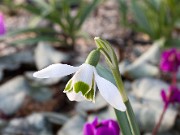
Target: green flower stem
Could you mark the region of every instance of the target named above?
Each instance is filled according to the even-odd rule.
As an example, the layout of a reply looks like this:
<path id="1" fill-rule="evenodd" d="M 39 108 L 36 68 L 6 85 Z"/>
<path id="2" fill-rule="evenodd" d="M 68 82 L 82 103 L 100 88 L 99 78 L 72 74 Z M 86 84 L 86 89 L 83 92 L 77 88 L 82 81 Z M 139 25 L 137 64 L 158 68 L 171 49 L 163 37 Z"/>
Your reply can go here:
<path id="1" fill-rule="evenodd" d="M 120 73 L 117 69 L 116 67 L 115 69 L 111 69 L 111 70 L 116 82 L 116 84 L 120 93 L 122 97 L 123 101 L 124 102 L 128 101 L 128 98 L 124 89 L 124 86 L 122 80 L 120 76 Z"/>
<path id="2" fill-rule="evenodd" d="M 113 49 L 110 44 L 106 41 L 99 38 L 100 37 L 95 37 L 95 41 L 97 46 L 100 51 L 104 56 L 108 65 L 112 72 L 115 81 L 119 91 L 126 106 L 126 112 L 122 112 L 115 110 L 116 115 L 118 119 L 119 123 L 123 133 L 123 135 L 140 135 L 140 132 L 138 126 L 136 122 L 134 113 L 128 98 L 124 89 L 124 86 L 121 77 L 118 65 L 117 57 Z"/>
<path id="3" fill-rule="evenodd" d="M 140 135 L 140 132 L 138 126 L 136 122 L 134 113 L 129 100 L 128 99 L 128 98 L 124 89 L 124 86 L 122 80 L 120 76 L 119 68 L 118 67 L 115 69 L 111 69 L 113 75 L 115 79 L 117 87 L 118 87 L 119 91 L 120 92 L 122 97 L 127 109 L 126 112 L 126 116 L 128 119 L 128 120 L 132 134 L 133 135 Z M 120 125 L 122 129 L 123 124 L 125 124 L 124 122 Z M 119 117 L 118 115 L 117 117 Z M 117 116 L 117 113 L 116 114 Z"/>

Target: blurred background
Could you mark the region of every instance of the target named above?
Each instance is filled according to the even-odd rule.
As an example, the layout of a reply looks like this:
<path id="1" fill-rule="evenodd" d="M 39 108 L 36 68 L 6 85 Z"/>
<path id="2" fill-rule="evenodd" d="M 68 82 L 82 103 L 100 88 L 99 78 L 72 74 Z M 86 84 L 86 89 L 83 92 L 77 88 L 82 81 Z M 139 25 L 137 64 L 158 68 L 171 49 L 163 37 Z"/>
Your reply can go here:
<path id="1" fill-rule="evenodd" d="M 161 95 L 162 90 L 168 91 L 172 77 L 171 73 L 164 72 L 160 67 L 160 63 L 163 51 L 174 48 L 178 55 L 179 61 L 175 61 L 175 64 L 180 65 L 180 39 L 180 0 L 1 0 L 0 3 L 0 135 L 79 135 L 83 134 L 83 126 L 87 121 L 91 122 L 96 115 L 100 119 L 116 119 L 113 108 L 106 103 L 99 93 L 96 94 L 96 103 L 84 102 L 70 102 L 63 92 L 65 86 L 67 82 L 71 77 L 44 79 L 38 79 L 31 76 L 34 72 L 54 63 L 64 63 L 76 66 L 81 65 L 85 60 L 89 52 L 96 46 L 93 38 L 97 36 L 110 42 L 114 49 L 118 57 L 120 70 L 124 83 L 127 92 L 134 110 L 142 135 L 149 135 L 160 118 L 164 105 Z M 180 135 L 180 116 L 179 118 L 180 107 L 178 102 L 168 107 L 165 114 L 159 131 L 159 135 Z M 177 82 L 177 87 L 180 88 L 180 69 L 174 74 Z M 103 58 L 101 63 L 106 66 Z"/>

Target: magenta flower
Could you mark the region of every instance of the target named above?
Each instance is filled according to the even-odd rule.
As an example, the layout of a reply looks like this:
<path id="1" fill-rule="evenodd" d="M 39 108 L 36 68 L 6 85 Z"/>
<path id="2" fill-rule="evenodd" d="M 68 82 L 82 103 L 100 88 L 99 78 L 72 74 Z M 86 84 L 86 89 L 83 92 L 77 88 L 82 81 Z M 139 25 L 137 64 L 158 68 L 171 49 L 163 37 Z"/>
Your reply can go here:
<path id="1" fill-rule="evenodd" d="M 180 65 L 180 52 L 174 48 L 173 49 L 167 50 L 162 53 L 160 64 L 160 68 L 162 71 L 169 72 L 177 72 Z"/>
<path id="2" fill-rule="evenodd" d="M 91 123 L 86 123 L 84 126 L 84 130 L 83 128 L 84 135 L 120 135 L 120 129 L 117 122 L 113 120 L 103 120 L 102 122 L 98 123 L 98 118 L 94 118 L 96 119 Z"/>
<path id="3" fill-rule="evenodd" d="M 4 35 L 6 31 L 4 23 L 4 18 L 2 13 L 0 13 L 0 35 Z"/>
<path id="4" fill-rule="evenodd" d="M 180 103 L 180 90 L 175 86 L 171 86 L 170 85 L 169 90 L 166 94 L 165 90 L 162 90 L 161 92 L 161 96 L 163 101 L 166 107 L 167 106 L 171 103 L 173 104 L 176 103 Z"/>

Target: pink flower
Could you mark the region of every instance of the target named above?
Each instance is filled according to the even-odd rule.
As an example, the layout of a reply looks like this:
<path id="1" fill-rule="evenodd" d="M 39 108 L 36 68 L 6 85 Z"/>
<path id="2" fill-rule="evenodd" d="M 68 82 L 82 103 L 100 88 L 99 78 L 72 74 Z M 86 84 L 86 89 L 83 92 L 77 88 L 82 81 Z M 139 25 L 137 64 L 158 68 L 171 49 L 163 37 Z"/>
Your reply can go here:
<path id="1" fill-rule="evenodd" d="M 174 49 L 167 50 L 162 53 L 160 64 L 160 68 L 162 71 L 169 72 L 177 72 L 180 65 L 180 53 L 177 49 L 173 48 Z"/>
<path id="2" fill-rule="evenodd" d="M 165 90 L 162 90 L 161 92 L 161 96 L 163 101 L 166 107 L 167 106 L 171 103 L 173 104 L 176 103 L 180 103 L 180 90 L 175 86 L 171 86 L 170 85 L 169 90 L 166 94 Z"/>
<path id="3" fill-rule="evenodd" d="M 84 130 L 83 128 L 84 135 L 119 135 L 120 133 L 120 129 L 117 122 L 113 120 L 103 120 L 102 122 L 98 123 L 98 118 L 96 117 L 94 121 L 91 123 L 86 123 L 84 126 Z"/>
<path id="4" fill-rule="evenodd" d="M 4 22 L 4 18 L 2 13 L 0 13 L 0 35 L 4 35 L 6 31 Z"/>

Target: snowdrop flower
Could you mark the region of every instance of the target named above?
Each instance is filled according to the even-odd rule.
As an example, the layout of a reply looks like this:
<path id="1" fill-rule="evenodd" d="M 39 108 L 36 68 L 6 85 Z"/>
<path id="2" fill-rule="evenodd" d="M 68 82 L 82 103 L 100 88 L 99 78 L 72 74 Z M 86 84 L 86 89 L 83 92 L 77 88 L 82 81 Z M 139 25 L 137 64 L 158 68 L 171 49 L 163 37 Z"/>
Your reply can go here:
<path id="1" fill-rule="evenodd" d="M 70 79 L 65 88 L 64 93 L 66 93 L 70 101 L 79 101 L 88 100 L 94 102 L 95 102 L 96 84 L 100 92 L 100 93 L 109 104 L 115 108 L 121 111 L 125 111 L 126 109 L 121 96 L 116 86 L 107 80 L 98 75 L 98 74 L 95 67 L 97 64 L 99 60 L 100 54 L 99 50 L 94 50 L 89 54 L 87 59 L 85 63 L 78 67 L 74 67 L 66 64 L 53 64 L 39 71 L 34 73 L 33 76 L 39 78 L 63 77 L 74 73 L 75 73 L 73 77 Z"/>

